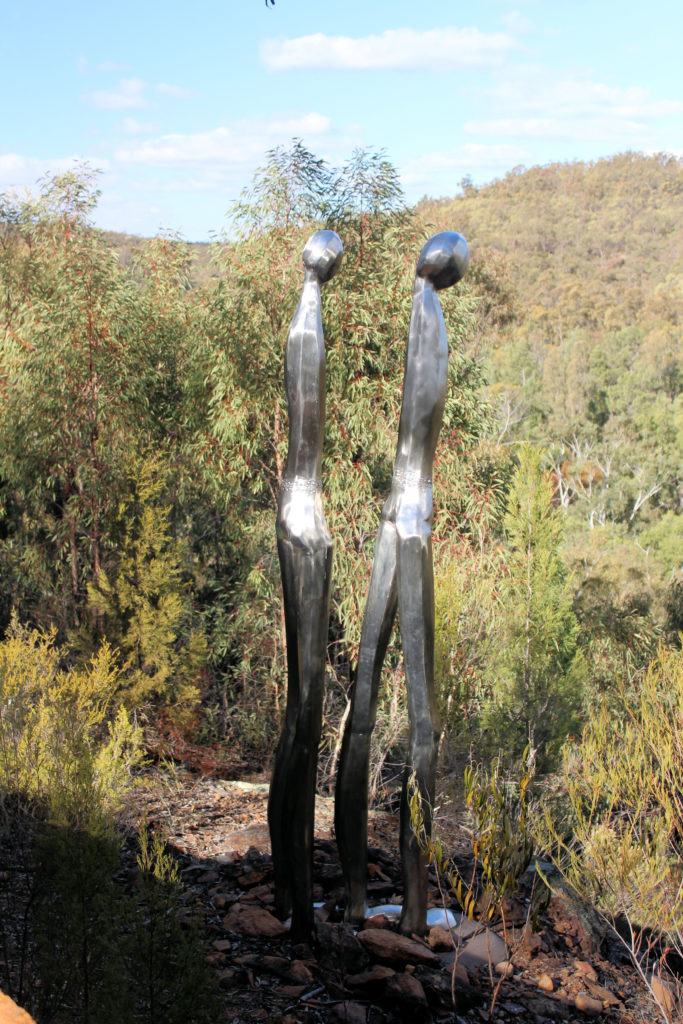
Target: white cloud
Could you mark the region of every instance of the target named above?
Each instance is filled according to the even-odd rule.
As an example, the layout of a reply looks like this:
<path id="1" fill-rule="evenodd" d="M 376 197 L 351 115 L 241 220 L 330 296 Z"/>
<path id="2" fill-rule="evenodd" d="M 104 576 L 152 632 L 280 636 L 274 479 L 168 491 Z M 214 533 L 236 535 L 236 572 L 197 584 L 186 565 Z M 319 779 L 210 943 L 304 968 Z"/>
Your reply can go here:
<path id="1" fill-rule="evenodd" d="M 125 117 L 120 123 L 121 130 L 127 134 L 136 135 L 150 134 L 159 131 L 161 126 L 158 122 L 146 121 L 140 121 L 132 117 Z"/>
<path id="2" fill-rule="evenodd" d="M 159 94 L 179 98 L 191 98 L 196 96 L 197 94 L 190 90 L 168 83 L 163 82 L 155 85 L 155 91 Z"/>
<path id="3" fill-rule="evenodd" d="M 187 134 L 170 134 L 151 139 L 136 147 L 119 149 L 115 155 L 117 161 L 160 167 L 206 165 L 206 169 L 249 164 L 256 158 L 261 158 L 266 150 L 275 145 L 288 142 L 292 137 L 319 138 L 326 135 L 330 129 L 330 119 L 317 113 L 309 113 L 300 117 L 280 120 L 260 120 L 236 122 L 210 131 Z"/>
<path id="4" fill-rule="evenodd" d="M 93 92 L 89 95 L 90 102 L 96 107 L 103 109 L 123 110 L 130 109 L 141 109 L 147 107 L 148 103 L 143 94 L 147 88 L 147 84 L 139 78 L 121 78 L 117 88 L 109 90 L 101 90 Z"/>
<path id="5" fill-rule="evenodd" d="M 123 73 L 131 71 L 131 66 L 124 62 L 115 61 L 109 60 L 111 61 L 104 61 L 97 66 L 97 70 L 100 72 L 109 73 Z"/>
<path id="6" fill-rule="evenodd" d="M 461 28 L 447 26 L 442 28 L 420 31 L 408 28 L 390 29 L 381 34 L 355 38 L 347 36 L 327 36 L 321 33 L 284 40 L 266 40 L 261 47 L 261 59 L 270 71 L 298 69 L 348 69 L 423 70 L 451 70 L 474 66 L 493 66 L 501 63 L 509 52 L 517 47 L 515 40 L 506 33 L 484 33 L 475 27 Z"/>
<path id="7" fill-rule="evenodd" d="M 552 115 L 616 116 L 623 118 L 646 118 L 662 116 L 683 112 L 683 100 L 653 100 L 648 90 L 641 87 L 618 88 L 590 79 L 586 75 L 573 77 L 558 77 L 549 69 L 532 64 L 515 70 L 515 75 L 507 74 L 496 89 L 490 95 L 504 107 L 513 108 L 516 113 L 542 112 Z"/>
<path id="8" fill-rule="evenodd" d="M 502 21 L 508 30 L 517 34 L 525 34 L 531 31 L 535 28 L 534 24 L 529 19 L 522 15 L 516 9 L 502 16 Z"/>
<path id="9" fill-rule="evenodd" d="M 641 122 L 623 119 L 586 117 L 576 118 L 567 117 L 563 118 L 512 118 L 464 122 L 464 131 L 470 134 L 478 135 L 532 138 L 569 138 L 575 140 L 623 139 L 642 135 L 648 128 Z"/>
<path id="10" fill-rule="evenodd" d="M 14 153 L 0 155 L 0 190 L 20 191 L 26 189 L 35 191 L 37 182 L 42 178 L 62 173 L 75 167 L 83 162 L 83 158 L 75 155 L 45 159 L 30 157 Z M 106 169 L 110 161 L 101 159 L 96 162 L 99 169 Z"/>
<path id="11" fill-rule="evenodd" d="M 468 174 L 478 180 L 490 178 L 492 174 L 502 173 L 514 166 L 528 162 L 530 152 L 518 146 L 505 143 L 490 145 L 475 143 L 467 143 L 449 150 L 431 152 L 405 161 L 401 166 L 401 179 L 408 193 L 417 199 L 419 193 L 434 195 L 445 194 L 452 195 L 455 191 L 456 175 Z"/>
<path id="12" fill-rule="evenodd" d="M 516 69 L 515 75 L 506 73 L 498 86 L 489 93 L 492 107 L 502 116 L 464 122 L 465 133 L 487 137 L 554 138 L 594 141 L 603 139 L 620 145 L 643 144 L 651 130 L 651 123 L 658 118 L 683 113 L 683 100 L 653 100 L 648 90 L 641 87 L 617 88 L 591 79 L 586 75 L 569 78 L 556 76 L 550 69 L 532 65 Z"/>

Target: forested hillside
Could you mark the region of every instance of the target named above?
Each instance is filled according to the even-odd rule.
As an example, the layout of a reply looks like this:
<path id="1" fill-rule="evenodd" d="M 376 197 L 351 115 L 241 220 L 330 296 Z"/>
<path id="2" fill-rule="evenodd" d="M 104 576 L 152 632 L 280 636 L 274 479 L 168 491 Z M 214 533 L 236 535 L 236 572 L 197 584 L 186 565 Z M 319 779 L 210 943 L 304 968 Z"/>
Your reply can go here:
<path id="1" fill-rule="evenodd" d="M 681 627 L 681 614 L 683 398 L 681 394 L 681 317 L 683 310 L 683 244 L 679 230 L 683 176 L 679 159 L 629 153 L 588 165 L 579 163 L 516 170 L 480 190 L 465 181 L 459 198 L 420 203 L 419 216 L 439 227 L 454 224 L 468 236 L 473 254 L 472 286 L 481 296 L 480 329 L 467 345 L 484 369 L 495 419 L 494 440 L 506 447 L 525 439 L 542 451 L 542 460 L 552 484 L 554 505 L 563 510 L 563 560 L 571 575 L 574 608 L 581 626 L 580 645 L 588 657 L 588 694 L 606 689 L 633 669 L 662 629 L 671 638 Z"/>

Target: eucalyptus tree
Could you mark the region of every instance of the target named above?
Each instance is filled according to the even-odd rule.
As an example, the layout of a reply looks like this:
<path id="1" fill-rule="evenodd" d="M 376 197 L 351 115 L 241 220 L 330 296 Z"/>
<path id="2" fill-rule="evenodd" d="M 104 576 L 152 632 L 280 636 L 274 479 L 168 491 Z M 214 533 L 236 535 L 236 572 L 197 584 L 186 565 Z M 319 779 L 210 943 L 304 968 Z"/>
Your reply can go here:
<path id="1" fill-rule="evenodd" d="M 147 414 L 144 390 L 146 367 L 139 357 L 143 339 L 137 323 L 135 298 L 130 286 L 118 270 L 116 256 L 87 222 L 98 197 L 94 174 L 85 167 L 45 181 L 38 199 L 2 202 L 3 242 L 1 253 L 0 362 L 2 401 L 0 409 L 0 469 L 6 508 L 13 508 L 12 521 L 5 520 L 4 551 L 8 590 L 14 603 L 65 628 L 79 626 L 87 579 L 97 579 L 101 568 L 104 524 L 117 486 L 119 456 Z"/>
<path id="2" fill-rule="evenodd" d="M 497 604 L 482 679 L 481 723 L 495 752 L 501 748 L 508 757 L 519 756 L 527 744 L 542 768 L 552 764 L 560 745 L 578 722 L 582 706 L 585 665 L 579 646 L 579 624 L 574 612 L 572 588 L 561 557 L 562 513 L 552 505 L 552 483 L 542 471 L 540 452 L 530 444 L 517 447 L 517 465 L 511 481 L 503 524 L 507 551 L 497 585 Z"/>
<path id="3" fill-rule="evenodd" d="M 83 650 L 90 649 L 97 635 L 107 630 L 126 635 L 123 622 L 114 623 L 100 604 L 89 599 L 89 588 L 125 587 L 120 577 L 140 546 L 131 515 L 122 529 L 122 509 L 131 509 L 138 482 L 131 477 L 130 464 L 145 465 L 144 453 L 153 445 L 161 462 L 179 472 L 173 449 L 178 447 L 177 410 L 188 316 L 182 300 L 187 253 L 172 239 L 157 239 L 144 247 L 132 272 L 120 266 L 115 252 L 88 220 L 99 196 L 95 174 L 85 167 L 45 181 L 38 199 L 3 199 L 0 222 L 0 492 L 1 508 L 0 559 L 6 614 L 14 604 L 22 617 L 55 624 Z M 156 490 L 158 537 L 147 537 L 151 556 L 143 576 L 148 579 L 154 559 L 169 558 L 172 541 L 165 524 L 172 498 L 169 491 L 163 500 Z M 148 592 L 143 603 L 148 632 L 164 631 L 161 594 Z M 178 578 L 174 600 L 186 603 L 186 583 Z M 168 597 L 172 575 L 161 588 Z M 165 481 L 170 474 L 163 468 L 158 478 Z"/>

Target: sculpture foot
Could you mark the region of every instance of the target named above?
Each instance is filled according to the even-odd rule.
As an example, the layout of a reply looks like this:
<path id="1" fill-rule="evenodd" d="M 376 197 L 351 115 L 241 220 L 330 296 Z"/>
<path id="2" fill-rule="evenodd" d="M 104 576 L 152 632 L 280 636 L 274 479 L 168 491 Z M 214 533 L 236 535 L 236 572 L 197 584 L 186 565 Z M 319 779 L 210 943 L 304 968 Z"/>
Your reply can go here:
<path id="1" fill-rule="evenodd" d="M 365 907 L 359 910 L 357 907 L 346 905 L 344 913 L 344 921 L 355 928 L 360 928 L 363 924 L 366 918 Z"/>
<path id="2" fill-rule="evenodd" d="M 276 887 L 275 896 L 274 913 L 277 918 L 284 921 L 292 915 L 292 902 L 291 893 L 288 891 L 279 892 Z"/>
<path id="3" fill-rule="evenodd" d="M 401 934 L 408 935 L 414 934 L 421 936 L 427 933 L 426 912 L 419 913 L 403 913 L 399 921 L 399 930 Z"/>

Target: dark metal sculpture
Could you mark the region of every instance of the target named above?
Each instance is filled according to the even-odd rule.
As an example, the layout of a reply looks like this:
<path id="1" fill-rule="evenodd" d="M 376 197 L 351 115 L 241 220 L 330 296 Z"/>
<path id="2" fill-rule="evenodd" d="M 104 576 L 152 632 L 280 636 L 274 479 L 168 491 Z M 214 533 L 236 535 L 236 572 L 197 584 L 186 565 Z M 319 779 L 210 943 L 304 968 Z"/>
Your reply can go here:
<path id="1" fill-rule="evenodd" d="M 440 729 L 433 678 L 434 610 L 431 533 L 432 515 L 432 467 L 446 399 L 448 353 L 446 331 L 437 291 L 456 283 L 468 269 L 469 255 L 466 240 L 455 232 L 442 232 L 432 237 L 423 248 L 417 266 L 405 369 L 404 389 L 396 458 L 391 490 L 382 512 L 364 619 L 352 705 L 343 740 L 336 790 L 335 826 L 344 875 L 346 895 L 345 918 L 353 924 L 361 924 L 366 912 L 368 781 L 370 738 L 374 724 L 382 665 L 395 615 L 399 613 L 410 725 L 409 763 L 404 773 L 400 823 L 400 845 L 405 892 L 400 924 L 403 933 L 424 932 L 426 925 L 427 867 L 411 827 L 406 782 L 414 770 L 430 833 L 434 797 L 437 744 Z"/>
<path id="2" fill-rule="evenodd" d="M 314 806 L 318 747 L 320 737 L 333 544 L 324 517 L 321 487 L 321 465 L 325 410 L 325 353 L 320 304 L 320 286 L 334 276 L 341 265 L 343 248 L 339 237 L 332 231 L 317 231 L 307 242 L 303 255 L 305 274 L 301 296 L 289 330 L 285 356 L 285 383 L 289 414 L 289 442 L 288 455 L 279 497 L 276 529 L 284 599 L 288 671 L 288 688 L 285 721 L 276 752 L 268 806 L 268 817 L 275 877 L 276 912 L 283 918 L 292 913 L 291 934 L 294 939 L 310 939 L 313 927 L 312 875 Z"/>

